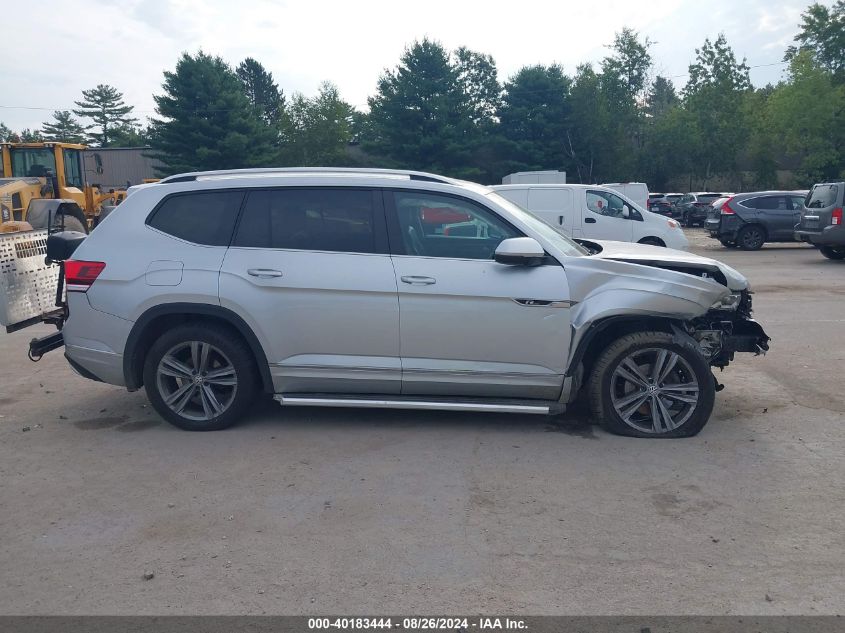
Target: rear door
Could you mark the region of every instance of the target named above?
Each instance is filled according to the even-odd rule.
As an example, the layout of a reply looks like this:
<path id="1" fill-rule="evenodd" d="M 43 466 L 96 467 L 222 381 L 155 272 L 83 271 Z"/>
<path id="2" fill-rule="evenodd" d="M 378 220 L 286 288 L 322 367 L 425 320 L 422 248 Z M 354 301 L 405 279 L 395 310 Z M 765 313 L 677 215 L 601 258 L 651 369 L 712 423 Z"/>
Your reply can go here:
<path id="1" fill-rule="evenodd" d="M 631 217 L 631 208 L 622 198 L 615 194 L 607 191 L 588 189 L 585 193 L 585 209 L 583 213 L 583 237 L 595 239 L 631 242 L 633 238 L 633 223 Z"/>
<path id="2" fill-rule="evenodd" d="M 564 188 L 535 187 L 528 190 L 528 209 L 533 213 L 548 223 L 560 227 L 570 236 L 580 236 L 582 227 L 579 214 L 574 214 L 574 202 L 572 189 Z"/>
<path id="3" fill-rule="evenodd" d="M 839 184 L 818 184 L 813 186 L 806 200 L 806 205 L 802 215 L 802 228 L 813 230 L 820 230 L 830 225 L 834 208 L 841 208 L 842 202 Z"/>
<path id="4" fill-rule="evenodd" d="M 399 313 L 395 276 L 388 251 L 381 192 L 366 188 L 279 188 L 249 191 L 231 247 L 227 251 L 220 274 L 219 288 L 221 305 L 235 311 L 247 321 L 265 348 L 276 392 L 289 393 L 399 393 L 401 386 L 401 366 L 399 356 Z"/>
<path id="5" fill-rule="evenodd" d="M 399 295 L 403 394 L 556 399 L 560 394 L 570 338 L 569 291 L 564 269 L 556 262 L 534 267 L 504 265 L 492 260 L 496 248 L 502 240 L 523 235 L 490 209 L 466 198 L 424 191 L 398 190 L 386 193 L 391 246 Z M 421 219 L 428 209 L 439 209 L 442 216 L 469 216 L 468 220 L 428 227 Z"/>
<path id="6" fill-rule="evenodd" d="M 769 240 L 792 240 L 794 223 L 791 204 L 786 195 L 768 195 L 755 198 L 749 201 L 747 206 L 753 206 L 756 210 L 757 220 L 765 227 Z"/>

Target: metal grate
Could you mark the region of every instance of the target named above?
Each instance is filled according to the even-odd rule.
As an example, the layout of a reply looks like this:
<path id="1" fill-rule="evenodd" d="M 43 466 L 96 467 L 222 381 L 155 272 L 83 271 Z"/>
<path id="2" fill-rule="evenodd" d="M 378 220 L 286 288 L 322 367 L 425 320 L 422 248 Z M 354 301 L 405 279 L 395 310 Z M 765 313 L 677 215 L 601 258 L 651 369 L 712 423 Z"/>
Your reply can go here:
<path id="1" fill-rule="evenodd" d="M 0 325 L 9 326 L 34 318 L 55 309 L 55 302 L 59 270 L 57 265 L 45 265 L 47 234 L 46 230 L 0 234 Z"/>

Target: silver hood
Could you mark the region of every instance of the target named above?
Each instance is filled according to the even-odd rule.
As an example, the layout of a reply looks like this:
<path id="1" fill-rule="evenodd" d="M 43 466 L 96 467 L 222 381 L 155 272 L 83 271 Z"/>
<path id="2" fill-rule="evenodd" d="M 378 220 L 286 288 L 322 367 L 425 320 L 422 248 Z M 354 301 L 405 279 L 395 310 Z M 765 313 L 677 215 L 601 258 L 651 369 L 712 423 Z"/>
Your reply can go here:
<path id="1" fill-rule="evenodd" d="M 697 270 L 713 272 L 719 271 L 724 277 L 730 290 L 735 291 L 741 291 L 749 288 L 748 280 L 743 275 L 733 268 L 716 260 L 682 251 L 656 246 L 625 242 L 611 241 L 589 240 L 589 243 L 598 245 L 602 250 L 591 257 L 626 262 L 663 268 L 670 267 L 689 268 L 692 275 Z"/>

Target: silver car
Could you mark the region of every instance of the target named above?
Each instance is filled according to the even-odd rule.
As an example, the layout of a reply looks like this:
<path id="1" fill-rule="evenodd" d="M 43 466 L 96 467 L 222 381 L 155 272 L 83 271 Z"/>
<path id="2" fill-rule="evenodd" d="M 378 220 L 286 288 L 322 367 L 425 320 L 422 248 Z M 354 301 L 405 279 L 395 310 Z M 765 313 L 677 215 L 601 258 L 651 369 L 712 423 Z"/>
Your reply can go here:
<path id="1" fill-rule="evenodd" d="M 737 352 L 765 352 L 769 339 L 752 319 L 749 283 L 737 271 L 719 262 L 670 249 L 619 242 L 575 241 L 486 187 L 430 174 L 385 170 L 271 169 L 183 174 L 135 190 L 64 261 L 68 305 L 63 332 L 67 360 L 82 376 L 135 390 L 144 387 L 158 414 L 183 430 L 223 430 L 241 418 L 262 390 L 284 405 L 393 408 L 557 414 L 580 395 L 588 398 L 595 416 L 611 432 L 642 437 L 682 437 L 697 434 L 711 414 L 718 385 L 710 368 L 727 366 Z"/>

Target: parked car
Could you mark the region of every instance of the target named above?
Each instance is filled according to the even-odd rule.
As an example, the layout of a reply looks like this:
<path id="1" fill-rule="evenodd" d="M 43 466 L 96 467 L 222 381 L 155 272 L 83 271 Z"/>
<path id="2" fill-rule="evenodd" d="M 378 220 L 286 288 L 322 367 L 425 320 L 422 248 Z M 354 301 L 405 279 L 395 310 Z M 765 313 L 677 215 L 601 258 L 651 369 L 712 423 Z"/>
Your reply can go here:
<path id="1" fill-rule="evenodd" d="M 711 237 L 717 238 L 725 247 L 738 247 L 744 250 L 757 250 L 767 242 L 795 242 L 794 232 L 796 223 L 800 220 L 800 212 L 803 205 L 804 197 L 800 192 L 790 191 L 765 191 L 763 192 L 749 192 L 718 199 L 712 204 L 704 224 Z"/>
<path id="2" fill-rule="evenodd" d="M 688 242 L 677 222 L 642 209 L 624 195 L 601 186 L 589 185 L 497 185 L 492 187 L 499 194 L 575 238 L 614 240 L 657 245 L 684 250 L 688 248 Z"/>
<path id="3" fill-rule="evenodd" d="M 845 256 L 845 225 L 843 225 L 843 207 L 845 207 L 845 182 L 815 184 L 806 197 L 805 203 L 800 215 L 800 220 L 795 232 L 796 239 L 818 246 L 820 252 L 829 259 L 842 260 Z"/>
<path id="4" fill-rule="evenodd" d="M 664 193 L 662 194 L 650 194 L 649 198 L 648 209 L 653 212 L 668 217 L 673 217 L 674 205 L 682 198 L 684 194 L 678 193 Z"/>
<path id="5" fill-rule="evenodd" d="M 725 194 L 712 192 L 696 192 L 685 194 L 676 204 L 673 215 L 680 220 L 682 226 L 689 227 L 697 225 L 703 225 L 707 215 L 707 211 L 711 204 L 717 199 L 721 197 L 725 197 Z"/>
<path id="6" fill-rule="evenodd" d="M 430 174 L 384 170 L 299 168 L 181 174 L 135 191 L 67 258 L 75 233 L 56 234 L 48 243 L 48 257 L 63 259 L 67 290 L 66 320 L 62 330 L 67 361 L 81 376 L 135 390 L 143 387 L 158 414 L 180 428 L 198 431 L 223 429 L 237 422 L 263 390 L 283 405 L 397 408 L 547 414 L 560 412 L 584 390 L 596 418 L 613 432 L 642 437 L 678 437 L 696 434 L 711 416 L 717 384 L 710 367 L 725 367 L 737 353 L 766 351 L 769 338 L 751 316 L 749 282 L 734 269 L 714 260 L 664 248 L 619 242 L 575 241 L 490 188 Z M 478 227 L 467 235 L 432 226 L 435 217 L 447 221 L 463 215 Z"/>

